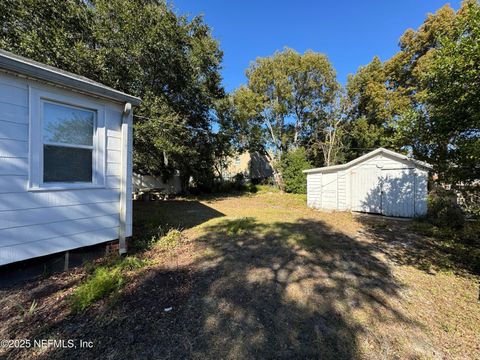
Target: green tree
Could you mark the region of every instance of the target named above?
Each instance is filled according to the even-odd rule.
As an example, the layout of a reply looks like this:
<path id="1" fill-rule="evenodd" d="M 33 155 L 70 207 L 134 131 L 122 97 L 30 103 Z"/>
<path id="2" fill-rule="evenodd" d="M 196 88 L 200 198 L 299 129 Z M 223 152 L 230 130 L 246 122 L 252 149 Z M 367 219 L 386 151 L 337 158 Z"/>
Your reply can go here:
<path id="1" fill-rule="evenodd" d="M 183 16 L 177 16 L 170 6 L 159 0 L 41 0 L 8 0 L 0 4 L 0 17 L 2 25 L 0 32 L 0 46 L 14 52 L 91 78 L 118 89 L 141 97 L 143 101 L 134 118 L 134 166 L 137 171 L 168 177 L 176 170 L 180 170 L 185 185 L 191 176 L 198 182 L 210 181 L 213 174 L 212 166 L 217 144 L 217 137 L 211 130 L 213 118 L 211 114 L 216 102 L 224 96 L 219 72 L 222 56 L 218 43 L 211 35 L 209 28 L 199 16 L 189 20 Z"/>
<path id="2" fill-rule="evenodd" d="M 305 194 L 307 185 L 306 175 L 302 171 L 313 167 L 307 159 L 307 151 L 302 147 L 298 147 L 283 154 L 280 165 L 282 170 L 283 178 L 285 185 L 285 191 L 288 192 L 300 194 Z"/>
<path id="3" fill-rule="evenodd" d="M 302 144 L 307 133 L 312 133 L 332 111 L 332 107 L 340 87 L 336 80 L 335 71 L 325 55 L 308 51 L 302 55 L 288 48 L 281 52 L 276 52 L 272 57 L 258 58 L 247 70 L 248 82 L 246 86 L 242 86 L 230 96 L 229 105 L 221 117 L 223 126 L 234 128 L 236 132 L 235 136 L 237 144 L 249 150 L 258 151 L 267 156 L 274 171 L 274 176 L 277 184 L 283 189 L 282 169 L 279 165 L 283 153 Z"/>
<path id="4" fill-rule="evenodd" d="M 397 150 L 412 151 L 414 156 L 432 164 L 442 181 L 465 184 L 479 178 L 480 148 L 479 91 L 478 80 L 480 76 L 480 6 L 477 0 L 466 0 L 456 13 L 448 4 L 433 14 L 429 14 L 418 30 L 408 29 L 400 39 L 400 51 L 383 63 L 377 58 L 348 79 L 347 90 L 352 105 L 349 114 L 348 134 L 349 158 L 357 156 L 363 151 L 373 147 L 386 146 Z"/>
<path id="5" fill-rule="evenodd" d="M 416 156 L 433 164 L 440 180 L 449 182 L 454 185 L 458 183 L 467 184 L 480 178 L 480 91 L 478 80 L 480 76 L 480 6 L 478 1 L 464 1 L 457 14 L 448 7 L 441 8 L 438 13 L 429 17 L 417 32 L 409 33 L 408 44 L 403 51 L 416 52 L 417 63 L 412 73 L 410 84 L 414 106 L 404 114 L 399 124 L 397 137 L 398 141 L 410 146 Z M 427 33 L 430 37 L 430 42 L 423 41 Z"/>
<path id="6" fill-rule="evenodd" d="M 352 159 L 381 146 L 400 149 L 392 143 L 395 132 L 395 123 L 399 116 L 410 104 L 410 100 L 401 89 L 392 89 L 389 85 L 389 75 L 384 64 L 377 56 L 368 65 L 360 67 L 356 74 L 349 76 L 346 87 L 350 107 L 348 111 L 349 122 L 348 127 L 348 140 L 349 147 L 347 158 Z"/>
<path id="7" fill-rule="evenodd" d="M 98 72 L 94 63 L 94 54 L 91 50 L 94 43 L 93 33 L 94 19 L 93 9 L 87 5 L 85 1 L 79 0 L 5 0 L 0 2 L 0 48 L 59 68 L 91 77 L 96 77 Z"/>

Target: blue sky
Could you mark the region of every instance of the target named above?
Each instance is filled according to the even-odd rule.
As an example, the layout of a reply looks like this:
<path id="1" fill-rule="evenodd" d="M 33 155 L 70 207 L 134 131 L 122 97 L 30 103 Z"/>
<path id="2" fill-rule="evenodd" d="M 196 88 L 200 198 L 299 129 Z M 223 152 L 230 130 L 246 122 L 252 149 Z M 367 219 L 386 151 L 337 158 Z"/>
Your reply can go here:
<path id="1" fill-rule="evenodd" d="M 206 22 L 213 30 L 214 37 L 220 41 L 220 46 L 224 52 L 223 71 L 223 83 L 227 91 L 231 91 L 246 81 L 245 70 L 255 58 L 267 56 L 288 46 L 302 53 L 309 49 L 326 54 L 335 68 L 340 82 L 345 83 L 348 74 L 356 71 L 359 66 L 367 63 L 377 54 L 383 61 L 398 52 L 398 40 L 407 28 L 416 28 L 423 22 L 428 12 L 434 12 L 448 2 L 444 0 L 365 0 L 359 1 L 255 0 L 174 0 L 174 7 L 178 14 L 187 14 L 191 16 L 203 14 Z M 461 1 L 450 1 L 451 7 L 458 9 Z"/>

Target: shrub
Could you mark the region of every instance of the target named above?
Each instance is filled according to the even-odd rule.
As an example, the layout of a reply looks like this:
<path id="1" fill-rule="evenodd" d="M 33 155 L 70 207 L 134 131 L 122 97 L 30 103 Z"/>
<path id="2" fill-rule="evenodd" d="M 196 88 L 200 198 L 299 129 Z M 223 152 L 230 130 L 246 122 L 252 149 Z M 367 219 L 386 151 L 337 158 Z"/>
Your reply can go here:
<path id="1" fill-rule="evenodd" d="M 454 229 L 462 229 L 465 223 L 465 215 L 460 206 L 456 203 L 455 199 L 456 199 L 455 195 L 448 191 L 441 189 L 437 189 L 429 195 L 428 204 L 428 211 L 427 218 L 429 222 L 439 227 L 446 227 Z"/>
<path id="2" fill-rule="evenodd" d="M 279 193 L 280 191 L 280 190 L 277 186 L 271 185 L 256 185 L 256 192 L 263 193 Z"/>
<path id="3" fill-rule="evenodd" d="M 304 148 L 297 148 L 292 150 L 287 153 L 282 157 L 280 167 L 281 167 L 283 179 L 285 187 L 285 191 L 293 193 L 302 194 L 306 194 L 306 175 L 301 171 L 308 169 L 313 166 L 307 161 L 306 152 Z"/>
<path id="4" fill-rule="evenodd" d="M 226 180 L 216 181 L 213 187 L 210 192 L 222 194 L 246 192 L 254 193 L 258 191 L 256 185 L 250 182 L 247 182 L 244 175 L 240 173 L 236 174 L 231 180 Z"/>

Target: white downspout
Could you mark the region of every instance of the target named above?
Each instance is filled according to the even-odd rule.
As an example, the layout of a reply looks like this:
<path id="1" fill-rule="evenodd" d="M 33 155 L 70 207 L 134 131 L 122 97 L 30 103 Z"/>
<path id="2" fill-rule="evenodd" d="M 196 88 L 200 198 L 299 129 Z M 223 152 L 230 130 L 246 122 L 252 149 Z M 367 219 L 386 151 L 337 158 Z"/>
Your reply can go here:
<path id="1" fill-rule="evenodd" d="M 128 120 L 132 109 L 131 103 L 126 102 L 122 116 L 121 131 L 121 161 L 120 184 L 119 218 L 119 254 L 121 255 L 127 253 L 126 240 L 127 205 L 128 197 L 132 194 L 127 194 L 128 168 L 128 164 L 129 124 Z"/>

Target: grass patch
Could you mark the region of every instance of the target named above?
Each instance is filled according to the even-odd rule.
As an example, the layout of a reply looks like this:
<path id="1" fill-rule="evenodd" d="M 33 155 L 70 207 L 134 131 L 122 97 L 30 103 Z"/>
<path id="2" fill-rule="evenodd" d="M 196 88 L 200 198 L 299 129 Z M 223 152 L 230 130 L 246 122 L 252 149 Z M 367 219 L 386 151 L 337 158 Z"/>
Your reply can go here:
<path id="1" fill-rule="evenodd" d="M 95 302 L 110 295 L 111 294 L 118 291 L 122 287 L 125 282 L 125 272 L 137 270 L 147 265 L 148 261 L 133 257 L 127 257 L 119 260 L 117 259 L 106 264 L 92 269 L 92 273 L 88 276 L 87 280 L 78 287 L 73 293 L 70 299 L 72 311 L 76 313 L 84 311 Z"/>
<path id="2" fill-rule="evenodd" d="M 253 229 L 255 226 L 255 219 L 251 217 L 242 217 L 244 218 L 235 219 L 225 222 L 225 227 L 227 234 L 231 236 L 236 235 L 240 235 L 248 231 Z"/>
<path id="3" fill-rule="evenodd" d="M 167 250 L 175 248 L 179 245 L 182 238 L 182 232 L 177 229 L 171 229 L 163 236 L 155 242 L 154 247 L 157 248 L 164 250 Z"/>

